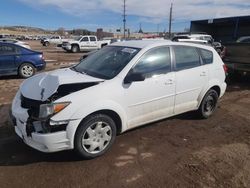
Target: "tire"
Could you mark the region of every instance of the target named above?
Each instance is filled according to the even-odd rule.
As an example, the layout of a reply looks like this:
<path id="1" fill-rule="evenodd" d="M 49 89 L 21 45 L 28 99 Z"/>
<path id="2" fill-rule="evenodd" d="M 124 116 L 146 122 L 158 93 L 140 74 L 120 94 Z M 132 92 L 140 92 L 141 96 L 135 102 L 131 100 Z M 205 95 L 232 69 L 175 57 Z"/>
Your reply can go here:
<path id="1" fill-rule="evenodd" d="M 31 64 L 29 63 L 25 63 L 21 65 L 18 70 L 18 75 L 23 78 L 28 78 L 34 75 L 36 71 L 35 67 Z"/>
<path id="2" fill-rule="evenodd" d="M 80 124 L 76 132 L 74 142 L 74 148 L 75 150 L 82 158 L 87 159 L 92 159 L 98 157 L 102 155 L 111 147 L 115 140 L 117 130 L 116 127 L 114 120 L 110 117 L 106 115 L 102 114 L 96 114 L 88 117 Z"/>
<path id="3" fill-rule="evenodd" d="M 74 54 L 75 53 L 79 52 L 79 46 L 75 45 L 74 44 L 71 48 L 71 50 Z"/>
<path id="4" fill-rule="evenodd" d="M 214 89 L 210 89 L 206 94 L 203 99 L 197 112 L 198 112 L 199 117 L 203 118 L 201 119 L 206 119 L 210 117 L 213 114 L 217 107 L 218 98 L 219 98 L 218 94 Z"/>
<path id="5" fill-rule="evenodd" d="M 108 45 L 106 44 L 102 44 L 101 47 L 102 48 Z"/>
<path id="6" fill-rule="evenodd" d="M 46 46 L 49 46 L 50 43 L 49 42 L 45 42 L 44 45 L 44 46 L 48 47 Z"/>

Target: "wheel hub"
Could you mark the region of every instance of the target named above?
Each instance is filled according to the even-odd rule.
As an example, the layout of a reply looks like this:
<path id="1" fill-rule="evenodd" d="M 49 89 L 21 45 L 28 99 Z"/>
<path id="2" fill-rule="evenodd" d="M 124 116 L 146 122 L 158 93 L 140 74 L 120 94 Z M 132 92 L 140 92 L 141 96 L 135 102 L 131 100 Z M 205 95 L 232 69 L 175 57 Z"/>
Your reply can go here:
<path id="1" fill-rule="evenodd" d="M 22 73 L 26 76 L 31 76 L 33 74 L 33 70 L 32 67 L 28 66 L 24 66 L 22 69 Z"/>
<path id="2" fill-rule="evenodd" d="M 97 122 L 88 127 L 83 135 L 82 140 L 82 146 L 86 152 L 90 153 L 91 154 L 96 154 L 104 150 L 109 144 L 111 140 L 112 136 L 112 131 L 110 125 L 104 122 Z"/>
<path id="3" fill-rule="evenodd" d="M 215 100 L 212 96 L 208 96 L 205 104 L 205 108 L 206 112 L 212 112 L 214 110 L 215 106 Z"/>

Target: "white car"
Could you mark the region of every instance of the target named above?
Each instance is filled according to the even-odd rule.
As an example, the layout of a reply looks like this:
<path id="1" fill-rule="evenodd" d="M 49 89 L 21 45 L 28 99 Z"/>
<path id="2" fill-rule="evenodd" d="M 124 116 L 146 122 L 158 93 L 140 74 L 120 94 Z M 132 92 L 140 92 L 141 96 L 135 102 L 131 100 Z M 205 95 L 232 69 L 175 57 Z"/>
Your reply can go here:
<path id="1" fill-rule="evenodd" d="M 43 46 L 49 46 L 51 44 L 62 45 L 63 42 L 66 42 L 70 39 L 65 39 L 60 36 L 53 36 L 45 38 L 44 38 L 40 41 Z"/>
<path id="2" fill-rule="evenodd" d="M 17 45 L 21 46 L 28 49 L 31 49 L 28 43 L 16 40 L 15 39 L 1 38 L 0 41 L 1 42 L 13 43 Z"/>
<path id="3" fill-rule="evenodd" d="M 84 158 L 94 158 L 103 154 L 110 148 L 115 139 L 116 135 L 136 127 L 186 112 L 195 110 L 203 118 L 211 117 L 216 108 L 218 99 L 223 96 L 226 89 L 225 76 L 225 66 L 216 51 L 211 47 L 203 45 L 152 40 L 150 41 L 130 41 L 115 43 L 105 47 L 83 60 L 76 66 L 36 75 L 23 82 L 13 101 L 12 108 L 12 117 L 16 132 L 24 141 L 28 145 L 43 152 L 53 152 L 74 149 Z"/>

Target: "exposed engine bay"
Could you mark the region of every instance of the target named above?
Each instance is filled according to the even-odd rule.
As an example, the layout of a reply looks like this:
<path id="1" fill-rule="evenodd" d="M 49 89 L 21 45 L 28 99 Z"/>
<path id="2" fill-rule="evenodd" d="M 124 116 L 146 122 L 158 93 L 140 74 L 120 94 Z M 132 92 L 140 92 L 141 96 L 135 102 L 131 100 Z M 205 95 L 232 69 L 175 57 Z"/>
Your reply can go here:
<path id="1" fill-rule="evenodd" d="M 28 136 L 31 136 L 31 132 L 44 133 L 51 133 L 66 130 L 68 122 L 66 121 L 51 125 L 51 118 L 54 114 L 53 112 L 49 113 L 43 113 L 50 110 L 53 106 L 56 100 L 75 92 L 94 86 L 100 83 L 103 80 L 99 80 L 90 76 L 78 73 L 69 69 L 61 69 L 51 74 L 49 73 L 43 73 L 36 76 L 31 80 L 26 80 L 24 85 L 20 89 L 21 94 L 20 98 L 21 102 L 21 107 L 27 110 L 29 116 L 27 120 L 26 131 Z M 63 77 L 66 79 L 60 81 L 58 74 L 60 74 L 60 78 Z"/>

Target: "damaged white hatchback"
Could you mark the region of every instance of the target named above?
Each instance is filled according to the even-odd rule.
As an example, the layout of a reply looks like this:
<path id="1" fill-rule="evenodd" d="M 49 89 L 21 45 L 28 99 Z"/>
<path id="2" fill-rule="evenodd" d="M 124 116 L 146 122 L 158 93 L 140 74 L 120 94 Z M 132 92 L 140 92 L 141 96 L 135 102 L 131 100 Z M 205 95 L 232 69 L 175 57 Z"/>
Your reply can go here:
<path id="1" fill-rule="evenodd" d="M 185 112 L 195 110 L 203 119 L 211 116 L 216 108 L 218 99 L 224 94 L 226 88 L 225 77 L 225 66 L 216 51 L 211 47 L 196 44 L 178 43 L 167 41 L 152 41 L 132 41 L 115 43 L 92 54 L 74 67 L 39 74 L 28 79 L 23 82 L 13 101 L 11 113 L 16 132 L 26 144 L 42 152 L 53 152 L 74 149 L 84 158 L 94 158 L 103 154 L 111 147 L 117 135 L 129 129 Z"/>

